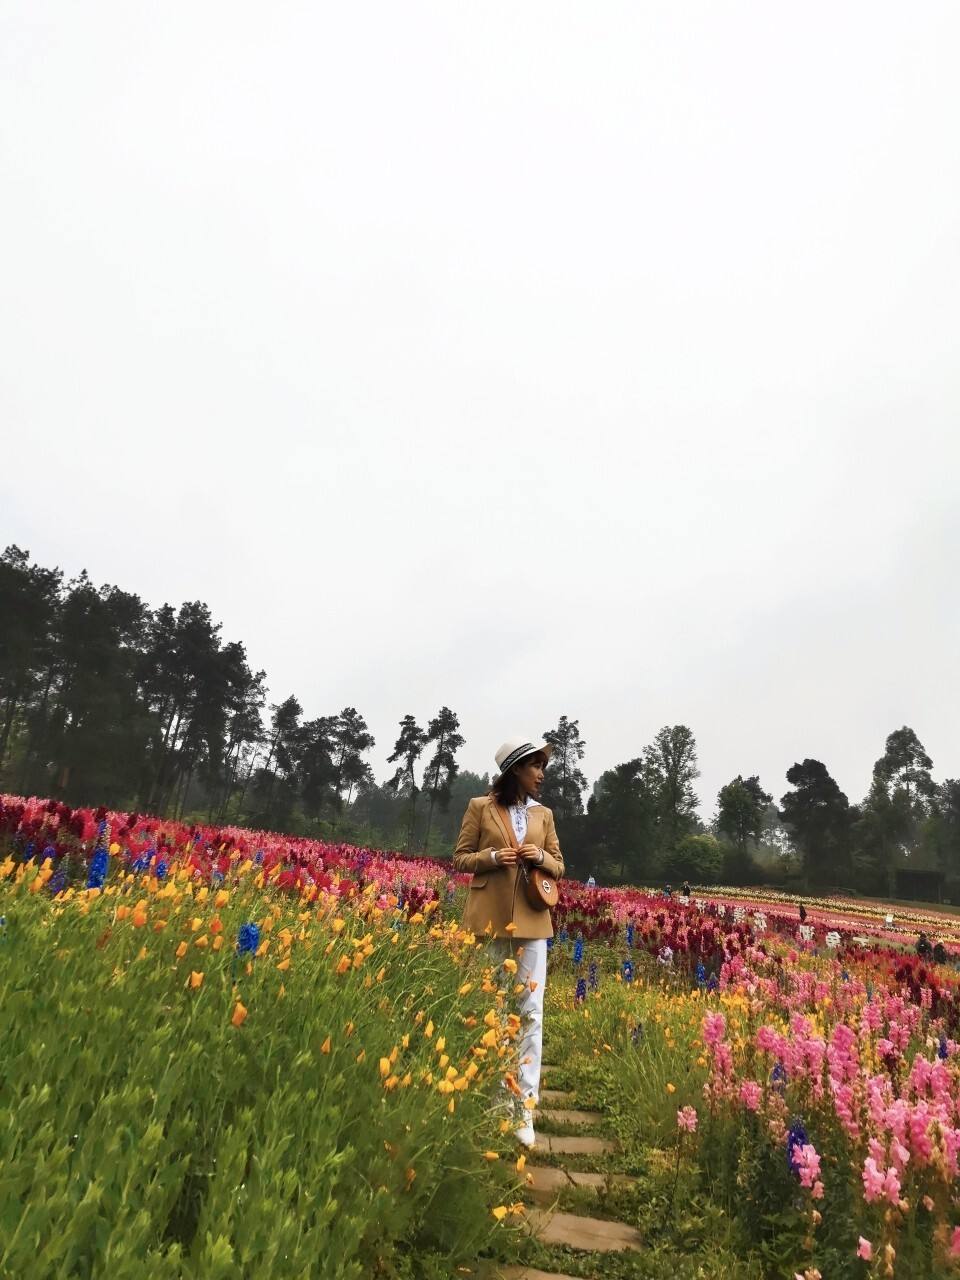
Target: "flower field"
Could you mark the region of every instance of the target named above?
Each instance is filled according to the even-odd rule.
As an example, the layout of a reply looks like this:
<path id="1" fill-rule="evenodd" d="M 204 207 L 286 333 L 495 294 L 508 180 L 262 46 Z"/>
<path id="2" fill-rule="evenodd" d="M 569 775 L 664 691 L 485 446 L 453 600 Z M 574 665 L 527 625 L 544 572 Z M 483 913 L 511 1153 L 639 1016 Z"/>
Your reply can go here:
<path id="1" fill-rule="evenodd" d="M 960 996 L 954 967 L 926 963 L 905 948 L 923 927 L 954 948 L 953 917 L 898 911 L 893 939 L 876 904 L 812 902 L 802 935 L 794 905 L 732 889 L 684 901 L 634 889 L 592 889 L 564 881 L 549 969 L 545 1040 L 557 1082 L 600 1113 L 619 1154 L 578 1164 L 633 1179 L 600 1197 L 591 1212 L 626 1219 L 642 1231 L 644 1251 L 605 1260 L 547 1249 L 525 1233 L 530 1171 L 543 1157 L 539 1147 L 524 1162 L 489 1109 L 494 1090 L 516 1061 L 513 975 L 487 966 L 483 941 L 459 929 L 464 880 L 442 863 L 237 829 L 214 829 L 4 796 L 0 798 L 0 1031 L 3 1047 L 0 1165 L 0 1276 L 217 1276 L 448 1277 L 516 1258 L 581 1276 L 932 1277 L 959 1274 Z M 561 1193 L 574 1209 L 583 1191 Z"/>

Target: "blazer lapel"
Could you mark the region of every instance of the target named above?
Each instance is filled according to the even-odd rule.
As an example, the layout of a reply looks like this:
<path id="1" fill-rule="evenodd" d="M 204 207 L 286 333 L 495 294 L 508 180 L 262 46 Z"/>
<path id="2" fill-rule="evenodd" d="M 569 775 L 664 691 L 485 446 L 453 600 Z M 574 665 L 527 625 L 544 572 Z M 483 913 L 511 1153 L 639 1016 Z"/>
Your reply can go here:
<path id="1" fill-rule="evenodd" d="M 544 808 L 540 805 L 530 807 L 527 811 L 528 826 L 526 840 L 530 843 L 542 846 L 544 831 Z"/>

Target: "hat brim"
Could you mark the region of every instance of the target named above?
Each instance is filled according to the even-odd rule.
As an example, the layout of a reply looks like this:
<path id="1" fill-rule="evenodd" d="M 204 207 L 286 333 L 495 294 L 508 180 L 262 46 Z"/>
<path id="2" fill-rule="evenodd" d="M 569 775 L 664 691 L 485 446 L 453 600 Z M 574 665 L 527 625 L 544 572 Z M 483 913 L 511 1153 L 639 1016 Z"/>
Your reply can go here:
<path id="1" fill-rule="evenodd" d="M 549 760 L 553 753 L 553 746 L 547 742 L 539 746 L 532 746 L 530 750 L 523 753 L 510 761 L 506 768 L 493 778 L 491 785 L 496 785 L 505 775 L 508 772 L 518 764 L 533 755 L 544 755 Z"/>

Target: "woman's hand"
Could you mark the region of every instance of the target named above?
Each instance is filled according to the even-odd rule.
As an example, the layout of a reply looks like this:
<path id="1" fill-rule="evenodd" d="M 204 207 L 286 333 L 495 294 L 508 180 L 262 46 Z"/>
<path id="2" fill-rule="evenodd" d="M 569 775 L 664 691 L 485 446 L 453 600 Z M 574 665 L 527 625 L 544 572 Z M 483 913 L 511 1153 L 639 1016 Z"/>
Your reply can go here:
<path id="1" fill-rule="evenodd" d="M 518 857 L 517 850 L 511 847 L 504 847 L 496 851 L 496 864 L 499 866 L 510 866 L 516 864 Z"/>
<path id="2" fill-rule="evenodd" d="M 523 861 L 530 863 L 539 863 L 541 859 L 541 849 L 533 844 L 525 843 L 520 847 L 519 856 Z"/>

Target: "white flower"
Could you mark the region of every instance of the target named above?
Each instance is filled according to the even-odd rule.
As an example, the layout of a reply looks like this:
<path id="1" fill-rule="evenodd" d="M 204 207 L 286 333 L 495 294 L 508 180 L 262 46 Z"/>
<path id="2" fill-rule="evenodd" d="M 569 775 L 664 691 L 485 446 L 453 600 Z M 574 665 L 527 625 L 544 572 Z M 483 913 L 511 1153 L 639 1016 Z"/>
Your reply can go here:
<path id="1" fill-rule="evenodd" d="M 801 924 L 798 929 L 798 933 L 799 937 L 802 942 L 809 942 L 813 940 L 814 934 L 814 926 Z"/>
<path id="2" fill-rule="evenodd" d="M 765 932 L 767 928 L 767 918 L 763 912 L 755 911 L 753 918 L 753 925 L 756 932 L 761 933 Z"/>
<path id="3" fill-rule="evenodd" d="M 825 941 L 828 948 L 833 949 L 840 945 L 841 938 L 839 932 L 832 930 L 826 934 Z"/>

